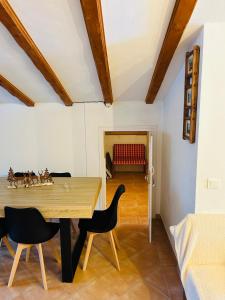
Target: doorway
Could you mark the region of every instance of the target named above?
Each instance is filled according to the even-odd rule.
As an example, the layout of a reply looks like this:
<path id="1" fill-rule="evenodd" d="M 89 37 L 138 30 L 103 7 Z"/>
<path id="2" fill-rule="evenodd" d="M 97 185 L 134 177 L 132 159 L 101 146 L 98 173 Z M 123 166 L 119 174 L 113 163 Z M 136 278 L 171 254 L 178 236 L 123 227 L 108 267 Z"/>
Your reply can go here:
<path id="1" fill-rule="evenodd" d="M 151 242 L 151 230 L 152 208 L 152 183 L 151 179 L 153 174 L 152 161 L 152 136 L 150 132 L 146 131 L 104 131 L 104 152 L 105 162 L 106 184 L 106 206 L 109 207 L 117 187 L 121 184 L 124 184 L 126 188 L 126 192 L 119 203 L 118 212 L 118 224 L 146 225 L 149 226 L 149 239 Z M 118 147 L 120 153 L 124 151 L 125 161 L 121 162 L 116 159 L 116 147 Z M 131 152 L 134 157 L 137 153 L 137 158 L 128 160 Z M 139 152 L 143 152 L 144 148 L 144 156 Z"/>

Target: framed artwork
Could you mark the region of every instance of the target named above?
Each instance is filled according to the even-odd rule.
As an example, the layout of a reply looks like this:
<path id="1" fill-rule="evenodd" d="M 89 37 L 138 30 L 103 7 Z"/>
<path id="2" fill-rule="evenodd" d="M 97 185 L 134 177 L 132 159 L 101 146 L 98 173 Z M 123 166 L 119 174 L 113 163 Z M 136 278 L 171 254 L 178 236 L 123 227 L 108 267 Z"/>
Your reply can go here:
<path id="1" fill-rule="evenodd" d="M 199 67 L 200 47 L 195 45 L 192 51 L 186 53 L 185 68 L 185 76 L 184 99 L 184 103 L 183 126 L 183 140 L 187 140 L 191 143 L 195 143 L 196 125 L 197 104 L 198 92 L 198 87 Z"/>
<path id="2" fill-rule="evenodd" d="M 191 117 L 191 107 L 189 107 L 185 108 L 185 112 L 184 110 L 185 114 L 184 115 L 185 119 L 190 119 Z"/>
<path id="3" fill-rule="evenodd" d="M 188 138 L 190 136 L 191 126 L 191 121 L 188 119 L 186 119 L 185 122 L 185 134 Z"/>
<path id="4" fill-rule="evenodd" d="M 187 73 L 190 74 L 192 73 L 193 69 L 193 65 L 194 55 L 192 54 L 188 57 L 187 66 Z"/>
<path id="5" fill-rule="evenodd" d="M 186 105 L 189 106 L 191 106 L 192 100 L 192 88 L 188 88 L 190 89 L 187 89 L 186 101 Z"/>

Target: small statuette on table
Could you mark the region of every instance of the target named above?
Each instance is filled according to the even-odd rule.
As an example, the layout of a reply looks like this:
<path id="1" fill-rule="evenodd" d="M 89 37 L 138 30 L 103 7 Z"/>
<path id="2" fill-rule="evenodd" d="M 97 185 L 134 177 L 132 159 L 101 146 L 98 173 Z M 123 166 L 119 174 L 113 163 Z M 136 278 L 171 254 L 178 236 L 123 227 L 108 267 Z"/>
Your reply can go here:
<path id="1" fill-rule="evenodd" d="M 38 172 L 39 174 L 39 176 L 35 175 L 36 174 L 32 171 L 28 171 L 20 174 L 22 175 L 20 176 L 15 176 L 15 175 L 12 168 L 10 167 L 7 180 L 9 181 L 9 185 L 8 188 L 13 188 L 26 187 L 28 188 L 33 186 L 38 187 L 36 186 L 51 185 L 54 183 L 50 174 L 47 168 L 46 167 L 45 171 Z"/>

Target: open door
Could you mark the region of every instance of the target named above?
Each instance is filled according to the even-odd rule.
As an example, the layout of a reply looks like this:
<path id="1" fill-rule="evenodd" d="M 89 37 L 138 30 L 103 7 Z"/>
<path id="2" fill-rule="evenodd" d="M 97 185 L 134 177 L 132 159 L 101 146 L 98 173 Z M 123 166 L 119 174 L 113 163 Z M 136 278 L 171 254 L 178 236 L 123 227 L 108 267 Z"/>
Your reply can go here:
<path id="1" fill-rule="evenodd" d="M 148 183 L 148 216 L 149 234 L 149 240 L 150 244 L 152 240 L 152 210 L 153 192 L 153 177 L 154 173 L 153 160 L 153 137 L 151 133 L 148 133 L 148 166 L 146 178 Z"/>

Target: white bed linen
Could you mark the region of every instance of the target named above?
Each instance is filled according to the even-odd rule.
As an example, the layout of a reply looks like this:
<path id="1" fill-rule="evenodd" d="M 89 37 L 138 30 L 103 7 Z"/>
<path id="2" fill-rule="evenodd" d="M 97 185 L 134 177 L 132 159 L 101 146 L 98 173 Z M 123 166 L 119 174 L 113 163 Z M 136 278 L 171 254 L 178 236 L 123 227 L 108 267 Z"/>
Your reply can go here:
<path id="1" fill-rule="evenodd" d="M 201 299 L 208 300 L 223 300 L 225 287 L 225 278 L 224 274 L 225 260 L 225 214 L 190 214 L 181 222 L 176 226 L 172 226 L 170 229 L 175 241 L 175 249 L 180 271 L 181 278 L 188 300 L 197 300 Z M 219 273 L 218 278 L 214 275 L 217 268 Z M 204 290 L 202 286 L 212 287 Z M 210 290 L 217 286 L 218 281 L 218 287 L 211 291 L 210 295 Z M 212 280 L 212 285 L 210 282 L 210 278 L 214 276 Z M 201 291 L 205 291 L 204 296 Z M 217 297 L 215 295 L 218 289 Z M 219 277 L 223 275 L 223 279 Z M 203 272 L 205 268 L 206 273 Z M 211 269 L 212 274 L 209 273 Z M 220 287 L 222 284 L 222 290 Z"/>
<path id="2" fill-rule="evenodd" d="M 187 275 L 184 288 L 186 292 L 187 299 L 196 300 L 225 300 L 225 265 L 196 265 L 188 268 Z"/>

